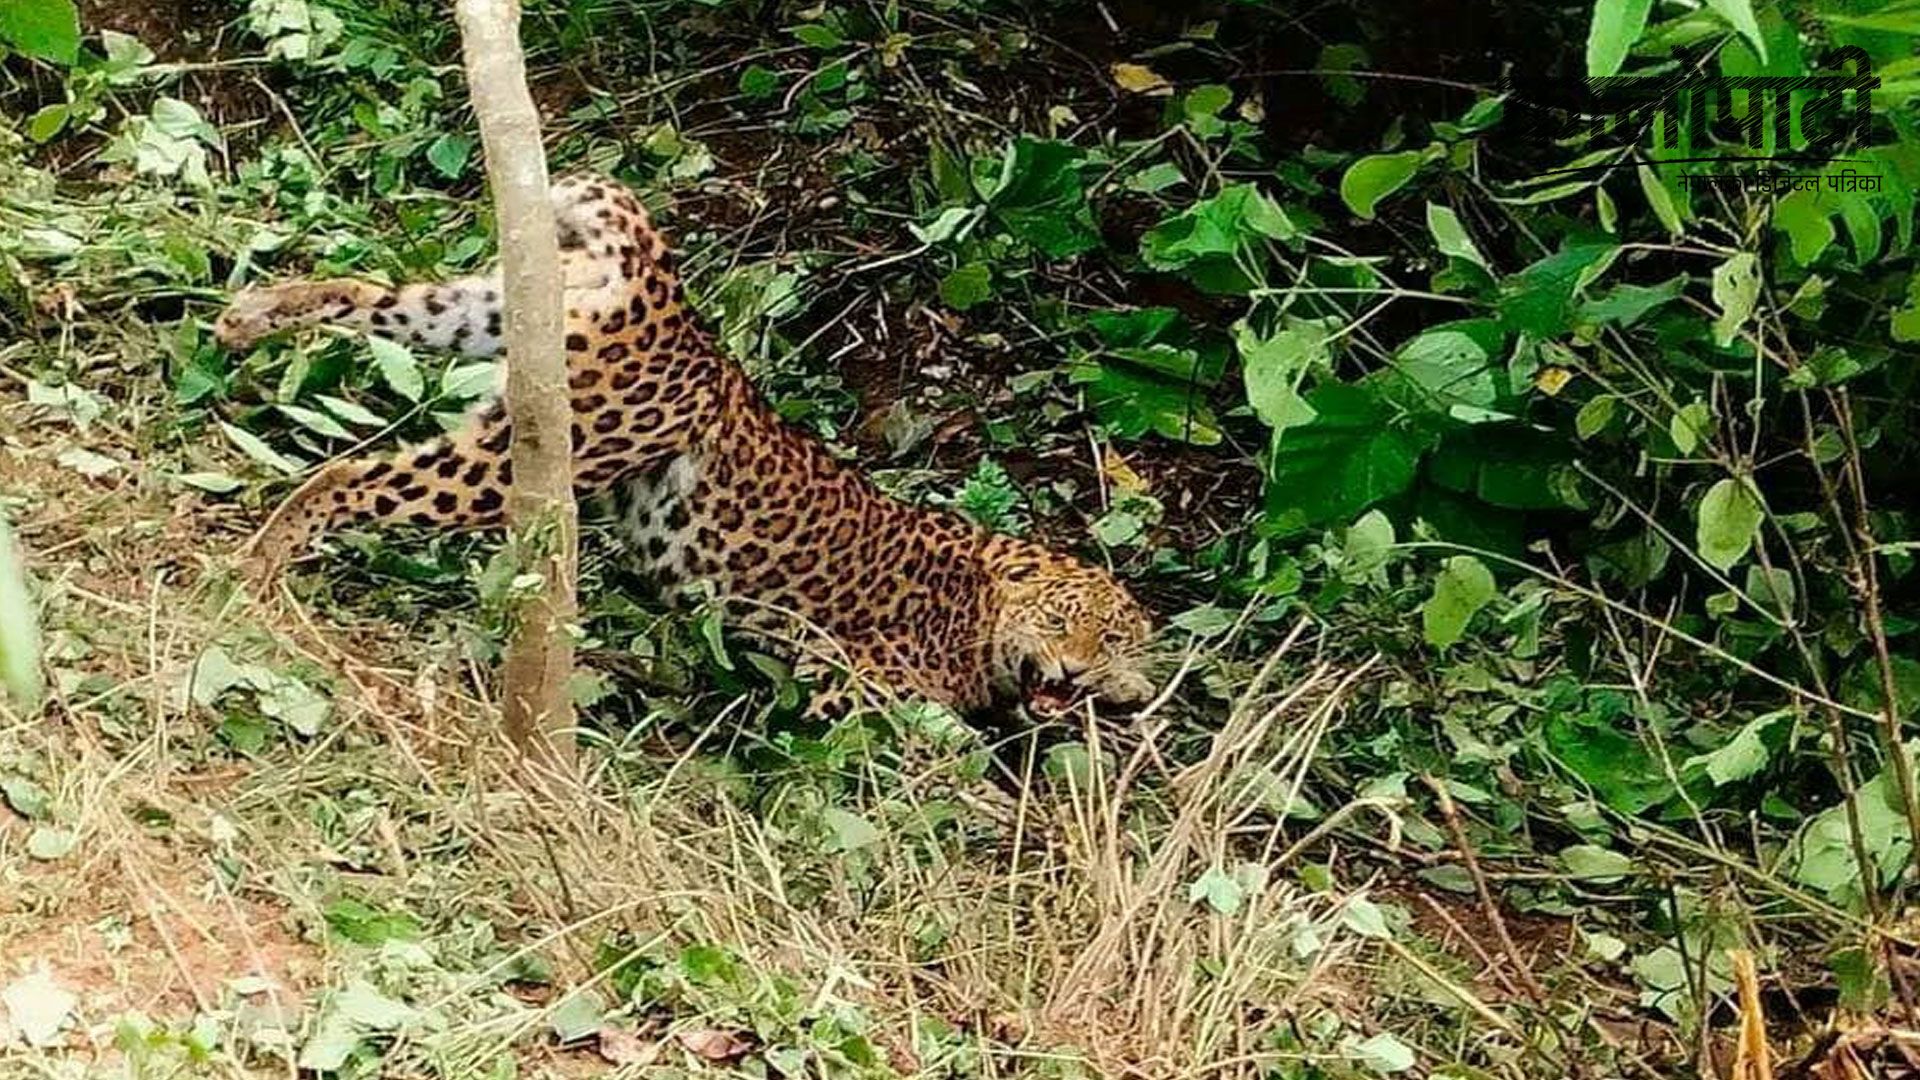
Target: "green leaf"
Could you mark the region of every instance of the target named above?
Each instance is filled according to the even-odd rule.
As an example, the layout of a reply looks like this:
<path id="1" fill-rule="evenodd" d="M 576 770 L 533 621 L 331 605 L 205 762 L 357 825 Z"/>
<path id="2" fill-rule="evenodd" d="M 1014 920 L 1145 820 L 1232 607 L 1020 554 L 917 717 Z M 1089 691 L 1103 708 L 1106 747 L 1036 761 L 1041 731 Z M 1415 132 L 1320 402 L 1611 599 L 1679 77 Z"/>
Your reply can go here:
<path id="1" fill-rule="evenodd" d="M 80 33 L 78 13 L 73 0 L 4 0 L 0 5 L 0 40 L 22 54 L 69 66 L 78 60 Z"/>
<path id="2" fill-rule="evenodd" d="M 549 1014 L 548 1023 L 558 1042 L 564 1044 L 580 1041 L 599 1031 L 604 1018 L 604 1006 L 598 994 L 592 990 L 586 989 L 568 994 Z"/>
<path id="3" fill-rule="evenodd" d="M 0 518 L 0 685 L 22 713 L 30 714 L 37 709 L 41 696 L 40 639 L 37 612 L 27 587 L 23 557 L 6 518 Z"/>
<path id="4" fill-rule="evenodd" d="M 797 26 L 790 29 L 794 37 L 803 43 L 818 49 L 832 49 L 845 44 L 845 39 L 841 33 L 832 27 L 821 23 L 810 23 Z"/>
<path id="5" fill-rule="evenodd" d="M 404 910 L 388 912 L 349 897 L 335 901 L 324 909 L 323 916 L 329 928 L 342 939 L 359 945 L 378 946 L 389 941 L 410 941 L 419 939 L 421 929 L 417 920 Z"/>
<path id="6" fill-rule="evenodd" d="M 1241 251 L 1258 245 L 1263 238 L 1285 240 L 1294 238 L 1300 231 L 1280 207 L 1250 183 L 1225 186 L 1220 192 L 1159 223 L 1140 239 L 1140 254 L 1146 265 L 1158 270 L 1180 270 L 1208 260 L 1230 260 Z"/>
<path id="7" fill-rule="evenodd" d="M 1413 481 L 1420 458 L 1430 444 L 1430 438 L 1407 429 L 1371 386 L 1327 383 L 1306 396 L 1307 405 L 1316 413 L 1312 422 L 1292 427 L 1277 437 L 1270 464 L 1266 503 L 1270 520 L 1290 514 L 1302 519 L 1295 524 L 1307 525 L 1351 520 L 1367 507 L 1405 491 Z"/>
<path id="8" fill-rule="evenodd" d="M 1526 333 L 1537 340 L 1557 338 L 1572 328 L 1572 299 L 1580 290 L 1604 273 L 1618 255 L 1619 249 L 1615 244 L 1582 243 L 1574 245 L 1539 260 L 1502 281 L 1499 309 L 1502 324 L 1507 329 Z"/>
<path id="9" fill-rule="evenodd" d="M 1786 234 L 1794 262 L 1802 266 L 1811 265 L 1835 239 L 1831 210 L 1822 206 L 1817 191 L 1795 191 L 1774 201 L 1772 216 L 1773 227 Z"/>
<path id="10" fill-rule="evenodd" d="M 1409 405 L 1447 414 L 1456 406 L 1463 405 L 1486 409 L 1496 402 L 1496 388 L 1486 349 L 1472 336 L 1459 330 L 1430 330 L 1404 344 L 1394 355 L 1394 369 L 1419 391 Z"/>
<path id="11" fill-rule="evenodd" d="M 35 112 L 28 122 L 28 137 L 36 143 L 43 143 L 51 139 L 64 128 L 71 116 L 70 106 L 63 104 L 56 104 L 43 107 Z"/>
<path id="12" fill-rule="evenodd" d="M 1797 601 L 1797 589 L 1792 571 L 1782 567 L 1766 567 L 1755 564 L 1748 567 L 1744 587 L 1745 594 L 1764 610 L 1784 619 L 1792 617 Z"/>
<path id="13" fill-rule="evenodd" d="M 1248 402 L 1262 421 L 1276 432 L 1311 421 L 1315 414 L 1296 389 L 1307 372 L 1328 362 L 1328 351 L 1323 329 L 1317 323 L 1305 322 L 1296 323 L 1267 338 L 1260 338 L 1243 319 L 1234 328 L 1236 348 L 1240 355 Z"/>
<path id="14" fill-rule="evenodd" d="M 946 305 L 958 311 L 966 311 L 989 299 L 992 294 L 992 280 L 991 269 L 987 263 L 974 262 L 964 265 L 946 275 L 939 284 L 939 295 Z"/>
<path id="15" fill-rule="evenodd" d="M 441 176 L 451 181 L 464 176 L 475 141 L 463 134 L 446 133 L 438 137 L 428 148 L 426 154 L 428 161 Z"/>
<path id="16" fill-rule="evenodd" d="M 1583 440 L 1589 439 L 1604 431 L 1616 414 L 1618 399 L 1610 394 L 1602 394 L 1590 400 L 1581 407 L 1575 418 L 1576 436 Z"/>
<path id="17" fill-rule="evenodd" d="M 1680 212 L 1671 192 L 1654 171 L 1645 164 L 1637 166 L 1637 176 L 1644 196 L 1660 222 L 1671 236 L 1678 236 L 1685 230 Z M 1636 0 L 1622 0 L 1630 4 Z"/>
<path id="18" fill-rule="evenodd" d="M 1011 145 L 1003 156 L 998 174 L 982 189 L 995 216 L 1011 235 L 1033 246 L 1049 258 L 1064 259 L 1099 246 L 1100 239 L 1080 174 L 1086 162 L 1086 151 L 1065 142 L 1019 138 Z"/>
<path id="19" fill-rule="evenodd" d="M 1742 252 L 1731 257 L 1714 270 L 1712 277 L 1712 297 L 1722 311 L 1714 323 L 1715 342 L 1723 348 L 1731 344 L 1751 315 L 1757 303 L 1760 290 L 1760 280 L 1757 258 L 1752 253 Z"/>
<path id="20" fill-rule="evenodd" d="M 1364 896 L 1357 896 L 1349 900 L 1342 912 L 1342 922 L 1345 927 L 1363 937 L 1378 939 L 1387 939 L 1393 936 L 1382 909 Z"/>
<path id="21" fill-rule="evenodd" d="M 219 427 L 228 438 L 252 460 L 269 468 L 287 475 L 294 475 L 300 472 L 304 466 L 299 462 L 279 453 L 256 435 L 225 421 L 218 421 Z"/>
<path id="22" fill-rule="evenodd" d="M 1386 565 L 1396 541 L 1394 526 L 1389 518 L 1379 510 L 1372 510 L 1362 516 L 1349 528 L 1346 536 L 1339 570 L 1342 580 L 1358 584 L 1373 576 Z"/>
<path id="23" fill-rule="evenodd" d="M 1418 1061 L 1415 1051 L 1390 1032 L 1382 1031 L 1364 1040 L 1349 1040 L 1342 1048 L 1349 1057 L 1375 1072 L 1387 1075 L 1410 1071 Z"/>
<path id="24" fill-rule="evenodd" d="M 1216 445 L 1223 439 L 1218 420 L 1197 380 L 1178 381 L 1162 376 L 1151 363 L 1155 353 L 1172 354 L 1165 359 L 1176 362 L 1184 358 L 1193 365 L 1192 352 L 1162 345 L 1143 350 L 1126 350 L 1124 359 L 1131 362 L 1087 361 L 1074 364 L 1069 373 L 1070 381 L 1083 387 L 1090 405 L 1117 435 L 1135 439 L 1149 432 L 1198 445 Z"/>
<path id="25" fill-rule="evenodd" d="M 1765 731 L 1783 719 L 1786 714 L 1774 713 L 1749 721 L 1730 739 L 1716 750 L 1687 759 L 1682 766 L 1683 774 L 1699 769 L 1706 773 L 1716 787 L 1746 779 L 1760 772 L 1770 760 L 1770 752 L 1763 738 Z"/>
<path id="26" fill-rule="evenodd" d="M 353 440 L 354 436 L 335 419 L 321 412 L 292 405 L 276 405 L 276 409 L 297 423 L 325 437 L 347 441 Z"/>
<path id="27" fill-rule="evenodd" d="M 1764 64 L 1768 55 L 1767 45 L 1752 7 L 1752 0 L 1707 0 L 1707 6 L 1719 15 L 1741 35 Z"/>
<path id="28" fill-rule="evenodd" d="M 742 72 L 737 83 L 740 94 L 753 99 L 760 99 L 768 97 L 775 93 L 779 84 L 779 76 L 775 72 L 758 63 L 747 66 Z"/>
<path id="29" fill-rule="evenodd" d="M 395 392 L 411 402 L 419 402 L 424 392 L 424 381 L 417 362 L 408 348 L 397 342 L 377 337 L 368 339 L 368 345 L 383 381 Z"/>
<path id="30" fill-rule="evenodd" d="M 1461 639 L 1469 620 L 1496 596 L 1496 585 L 1491 572 L 1474 556 L 1463 555 L 1448 558 L 1435 578 L 1433 592 L 1421 609 L 1424 638 L 1435 647 L 1445 649 Z"/>
<path id="31" fill-rule="evenodd" d="M 1188 893 L 1189 902 L 1196 903 L 1203 902 L 1220 914 L 1229 916 L 1237 913 L 1244 902 L 1244 894 L 1241 884 L 1228 872 L 1217 866 L 1208 870 L 1190 885 Z"/>
<path id="32" fill-rule="evenodd" d="M 1559 861 L 1571 878 L 1601 884 L 1616 882 L 1633 871 L 1634 863 L 1629 857 L 1598 846 L 1581 844 L 1563 849 L 1559 854 Z"/>
<path id="33" fill-rule="evenodd" d="M 1370 221 L 1375 215 L 1375 209 L 1379 201 L 1405 185 L 1427 157 L 1421 151 L 1404 151 L 1395 153 L 1369 155 L 1358 160 L 1348 168 L 1341 181 L 1340 192 L 1342 199 L 1355 214 Z"/>
<path id="34" fill-rule="evenodd" d="M 877 827 L 861 816 L 837 807 L 828 807 L 823 813 L 823 821 L 829 831 L 827 850 L 831 853 L 846 853 L 867 847 L 877 842 L 881 835 Z"/>
<path id="35" fill-rule="evenodd" d="M 1427 206 L 1427 224 L 1439 251 L 1451 257 L 1460 258 L 1485 268 L 1489 265 L 1461 224 L 1452 208 L 1431 202 Z"/>
<path id="36" fill-rule="evenodd" d="M 1682 455 L 1690 455 L 1704 442 L 1711 438 L 1714 431 L 1713 418 L 1710 405 L 1703 401 L 1694 401 L 1679 409 L 1669 421 L 1668 430 L 1669 437 Z"/>
<path id="37" fill-rule="evenodd" d="M 1595 0 L 1586 48 L 1586 64 L 1588 77 L 1603 77 L 1616 75 L 1632 46 L 1641 37 L 1653 0 Z"/>
<path id="38" fill-rule="evenodd" d="M 1724 573 L 1748 553 L 1764 515 L 1764 507 L 1759 496 L 1745 480 L 1726 477 L 1715 483 L 1703 498 L 1698 508 L 1696 540 L 1700 556 L 1710 565 Z"/>

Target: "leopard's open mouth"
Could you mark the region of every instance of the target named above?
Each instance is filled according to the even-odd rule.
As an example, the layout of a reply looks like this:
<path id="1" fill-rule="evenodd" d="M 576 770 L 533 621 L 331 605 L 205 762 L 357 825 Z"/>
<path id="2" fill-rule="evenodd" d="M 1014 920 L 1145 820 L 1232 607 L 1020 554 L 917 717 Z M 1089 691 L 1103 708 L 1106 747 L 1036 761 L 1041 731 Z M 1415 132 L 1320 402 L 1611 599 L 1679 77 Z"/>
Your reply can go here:
<path id="1" fill-rule="evenodd" d="M 1076 681 L 1065 679 L 1040 681 L 1033 684 L 1027 694 L 1027 706 L 1037 715 L 1050 717 L 1064 715 L 1087 696 L 1087 690 Z"/>

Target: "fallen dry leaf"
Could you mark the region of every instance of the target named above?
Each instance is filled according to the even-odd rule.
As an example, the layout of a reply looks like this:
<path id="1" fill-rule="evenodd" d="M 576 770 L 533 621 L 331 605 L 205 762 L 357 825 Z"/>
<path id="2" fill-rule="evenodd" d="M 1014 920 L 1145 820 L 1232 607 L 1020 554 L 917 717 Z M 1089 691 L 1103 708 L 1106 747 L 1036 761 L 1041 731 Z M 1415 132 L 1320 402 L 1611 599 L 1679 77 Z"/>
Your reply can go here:
<path id="1" fill-rule="evenodd" d="M 1128 92 L 1155 95 L 1171 94 L 1172 88 L 1166 79 L 1150 68 L 1143 65 L 1122 62 L 1113 64 L 1110 69 L 1112 77 L 1117 85 Z"/>
<path id="2" fill-rule="evenodd" d="M 636 1033 L 609 1026 L 601 1028 L 597 1033 L 597 1051 L 604 1060 L 615 1065 L 649 1065 L 659 1056 L 659 1043 L 652 1039 L 644 1039 Z"/>
<path id="3" fill-rule="evenodd" d="M 1101 468 L 1111 484 L 1122 494 L 1147 494 L 1149 490 L 1146 480 L 1128 464 L 1121 455 L 1109 445 L 1102 448 Z"/>
<path id="4" fill-rule="evenodd" d="M 735 1061 L 753 1050 L 756 1046 L 749 1035 L 719 1029 L 698 1029 L 676 1033 L 675 1037 L 685 1049 L 706 1061 L 719 1063 Z"/>
<path id="5" fill-rule="evenodd" d="M 1534 381 L 1537 388 L 1549 396 L 1555 396 L 1573 379 L 1573 373 L 1567 369 L 1558 367 L 1545 367 L 1537 374 Z"/>

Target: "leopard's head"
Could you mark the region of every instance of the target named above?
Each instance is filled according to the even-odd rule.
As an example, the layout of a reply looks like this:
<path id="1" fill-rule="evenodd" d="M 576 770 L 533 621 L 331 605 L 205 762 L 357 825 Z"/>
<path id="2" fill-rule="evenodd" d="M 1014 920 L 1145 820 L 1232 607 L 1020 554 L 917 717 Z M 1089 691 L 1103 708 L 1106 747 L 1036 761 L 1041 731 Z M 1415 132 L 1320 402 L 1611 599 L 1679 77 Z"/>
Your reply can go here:
<path id="1" fill-rule="evenodd" d="M 1055 708 L 1086 693 L 1115 704 L 1140 704 L 1151 698 L 1156 686 L 1146 669 L 1153 622 L 1147 610 L 1109 573 L 1060 557 L 1013 568 L 1000 584 L 1000 604 L 994 625 L 992 648 L 994 666 L 1003 690 L 1018 690 L 1043 709 Z"/>

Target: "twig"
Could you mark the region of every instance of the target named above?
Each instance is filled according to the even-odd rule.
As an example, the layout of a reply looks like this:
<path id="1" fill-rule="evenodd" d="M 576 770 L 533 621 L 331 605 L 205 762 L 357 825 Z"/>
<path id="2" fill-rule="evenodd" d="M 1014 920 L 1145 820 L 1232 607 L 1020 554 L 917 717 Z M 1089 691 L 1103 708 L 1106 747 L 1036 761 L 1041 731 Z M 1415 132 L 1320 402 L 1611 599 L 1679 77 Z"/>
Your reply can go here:
<path id="1" fill-rule="evenodd" d="M 1435 794 L 1441 812 L 1475 887 L 1484 914 L 1494 928 L 1502 949 L 1514 966 L 1521 985 L 1536 1005 L 1545 1008 L 1547 996 L 1514 942 L 1478 861 L 1476 852 L 1470 843 L 1457 809 L 1443 783 L 1428 774 L 1421 778 Z"/>

